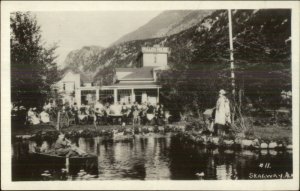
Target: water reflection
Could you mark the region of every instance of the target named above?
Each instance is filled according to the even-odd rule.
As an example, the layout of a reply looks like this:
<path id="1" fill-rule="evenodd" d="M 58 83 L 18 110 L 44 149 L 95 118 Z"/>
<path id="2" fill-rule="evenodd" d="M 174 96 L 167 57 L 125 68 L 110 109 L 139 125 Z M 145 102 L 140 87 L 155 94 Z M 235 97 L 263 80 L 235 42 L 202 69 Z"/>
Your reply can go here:
<path id="1" fill-rule="evenodd" d="M 164 179 L 181 180 L 216 179 L 220 180 L 235 179 L 248 179 L 255 178 L 260 179 L 252 174 L 292 174 L 292 154 L 287 152 L 280 152 L 269 150 L 256 151 L 244 150 L 239 151 L 216 149 L 209 149 L 202 146 L 197 146 L 181 142 L 173 136 L 157 136 L 137 137 L 133 140 L 121 141 L 116 142 L 99 137 L 92 139 L 79 138 L 76 142 L 81 149 L 98 156 L 98 167 L 95 173 L 98 176 L 91 178 L 84 178 L 77 175 L 79 168 L 73 175 L 69 175 L 68 180 L 80 180 L 84 179 L 95 180 L 124 180 L 128 179 L 147 180 L 160 180 Z M 38 175 L 33 169 L 36 167 L 29 157 L 28 150 L 36 143 L 28 141 L 26 142 L 17 142 L 12 145 L 13 149 L 13 180 L 41 180 L 40 171 Z M 261 164 L 269 164 L 270 168 L 261 167 Z M 28 161 L 32 166 L 28 167 Z"/>

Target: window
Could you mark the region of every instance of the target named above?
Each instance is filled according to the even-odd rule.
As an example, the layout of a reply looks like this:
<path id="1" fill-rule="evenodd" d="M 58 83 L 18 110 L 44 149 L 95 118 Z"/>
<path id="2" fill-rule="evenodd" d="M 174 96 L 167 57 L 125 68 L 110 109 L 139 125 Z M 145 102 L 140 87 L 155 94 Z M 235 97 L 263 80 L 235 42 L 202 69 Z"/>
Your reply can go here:
<path id="1" fill-rule="evenodd" d="M 107 102 L 111 102 L 109 103 L 113 102 L 113 97 L 114 93 L 113 90 L 100 90 L 99 93 L 99 100 L 105 103 Z"/>
<path id="2" fill-rule="evenodd" d="M 123 90 L 118 90 L 118 101 L 120 101 L 122 103 L 129 103 L 127 102 L 132 101 L 131 98 L 131 89 L 121 89 Z"/>
<path id="3" fill-rule="evenodd" d="M 63 90 L 67 92 L 67 93 L 71 93 L 71 92 L 75 91 L 75 82 L 64 82 L 63 85 Z"/>
<path id="4" fill-rule="evenodd" d="M 95 103 L 96 99 L 96 91 L 94 90 L 82 90 L 81 93 L 81 102 L 86 104 L 90 104 Z"/>

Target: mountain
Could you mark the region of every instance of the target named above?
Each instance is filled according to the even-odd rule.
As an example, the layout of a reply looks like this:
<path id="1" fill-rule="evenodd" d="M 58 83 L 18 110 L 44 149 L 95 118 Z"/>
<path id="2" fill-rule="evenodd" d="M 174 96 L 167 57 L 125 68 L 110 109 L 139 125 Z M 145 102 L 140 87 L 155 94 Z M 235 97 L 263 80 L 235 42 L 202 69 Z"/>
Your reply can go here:
<path id="1" fill-rule="evenodd" d="M 142 46 L 152 46 L 156 44 L 160 44 L 170 48 L 172 53 L 169 55 L 168 62 L 171 70 L 161 76 L 161 83 L 164 87 L 161 92 L 168 101 L 164 103 L 170 103 L 167 108 L 174 107 L 174 111 L 179 110 L 186 110 L 180 107 L 186 106 L 189 108 L 207 108 L 214 107 L 216 99 L 216 93 L 221 89 L 226 89 L 228 92 L 231 88 L 230 67 L 229 35 L 228 22 L 228 14 L 227 10 L 218 10 L 203 19 L 196 25 L 178 33 L 170 36 L 165 37 L 131 41 L 112 46 L 104 50 L 99 60 L 101 68 L 95 76 L 95 81 L 100 81 L 105 85 L 112 83 L 114 67 L 137 67 L 136 58 Z M 257 108 L 276 108 L 280 102 L 280 92 L 283 90 L 291 90 L 291 43 L 289 42 L 291 38 L 291 10 L 283 10 L 270 9 L 266 10 L 232 10 L 233 41 L 235 65 L 235 83 L 237 88 L 243 90 L 244 94 L 244 98 L 251 102 Z"/>
<path id="2" fill-rule="evenodd" d="M 114 67 L 137 67 L 136 59 L 138 54 L 143 46 L 152 46 L 156 44 L 163 45 L 172 49 L 168 61 L 172 74 L 169 79 L 169 87 L 183 93 L 180 99 L 188 98 L 189 103 L 194 97 L 201 97 L 201 102 L 215 104 L 215 93 L 221 88 L 230 89 L 230 60 L 228 22 L 228 14 L 227 10 L 217 10 L 212 13 L 201 20 L 195 25 L 178 33 L 164 37 L 130 41 L 114 45 L 100 51 L 94 55 L 87 58 L 92 60 L 84 59 L 85 63 L 82 68 L 86 71 L 95 74 L 94 79 L 101 82 L 105 85 L 112 83 Z M 291 49 L 289 41 L 291 34 L 291 11 L 283 9 L 263 9 L 261 10 L 232 10 L 233 41 L 235 65 L 236 83 L 237 87 L 242 87 L 249 97 L 255 97 L 256 100 L 273 99 L 277 98 L 282 89 L 291 90 Z M 190 97 L 186 94 L 192 89 L 196 89 L 191 93 L 205 92 L 206 94 L 199 96 L 192 94 Z M 258 102 L 261 107 L 268 102 Z M 270 103 L 281 103 L 278 101 L 274 100 Z M 76 62 L 73 66 L 79 65 L 80 62 Z M 80 55 L 72 57 L 80 59 Z M 179 104 L 183 100 L 177 100 Z M 186 83 L 183 87 L 182 83 Z"/>
<path id="3" fill-rule="evenodd" d="M 98 61 L 100 59 L 101 55 L 101 53 L 104 49 L 103 47 L 97 46 L 85 46 L 80 49 L 71 51 L 67 56 L 64 62 L 64 66 L 66 66 L 66 67 L 74 70 L 78 70 L 84 72 L 90 72 L 96 69 L 97 68 L 99 68 Z"/>
<path id="4" fill-rule="evenodd" d="M 201 21 L 204 17 L 212 13 L 212 10 L 171 10 L 169 11 L 165 11 L 160 14 L 151 20 L 146 24 L 134 31 L 125 35 L 116 41 L 114 44 L 117 44 L 129 41 L 136 40 L 155 38 L 161 37 L 168 36 L 178 33 L 195 25 Z"/>
<path id="5" fill-rule="evenodd" d="M 135 40 L 112 46 L 102 51 L 98 61 L 101 66 L 122 67 L 135 67 L 135 63 L 136 57 L 142 46 L 152 46 L 155 44 L 161 44 L 171 48 L 171 54 L 169 58 L 169 64 L 178 69 L 190 67 L 200 67 L 212 62 L 228 62 L 229 56 L 229 48 L 228 19 L 226 10 L 218 10 L 203 19 L 196 25 L 176 34 L 165 37 L 140 40 Z M 233 11 L 233 34 L 235 53 L 235 58 L 241 62 L 253 63 L 262 60 L 277 60 L 288 56 L 286 41 L 291 35 L 290 10 L 274 10 L 237 10 Z"/>

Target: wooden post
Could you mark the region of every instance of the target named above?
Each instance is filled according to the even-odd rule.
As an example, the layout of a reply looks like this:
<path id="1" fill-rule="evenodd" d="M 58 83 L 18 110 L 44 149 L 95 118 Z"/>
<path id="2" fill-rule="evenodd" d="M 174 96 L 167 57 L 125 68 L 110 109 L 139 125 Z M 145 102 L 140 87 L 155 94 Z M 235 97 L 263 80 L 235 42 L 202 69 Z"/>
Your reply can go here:
<path id="1" fill-rule="evenodd" d="M 99 91 L 101 90 L 97 89 L 96 90 L 96 102 L 99 101 Z"/>
<path id="2" fill-rule="evenodd" d="M 160 100 L 159 97 L 160 92 L 158 87 L 157 89 L 157 102 L 158 104 Z"/>
<path id="3" fill-rule="evenodd" d="M 59 128 L 60 124 L 59 125 L 60 121 L 60 111 L 58 111 L 57 119 L 57 123 L 56 128 L 58 132 L 59 130 L 60 126 Z"/>
<path id="4" fill-rule="evenodd" d="M 76 89 L 75 92 L 75 99 L 78 107 L 82 106 L 81 105 L 81 90 L 80 89 Z"/>
<path id="5" fill-rule="evenodd" d="M 131 92 L 131 103 L 133 104 L 135 102 L 135 98 L 134 89 L 132 87 Z"/>
<path id="6" fill-rule="evenodd" d="M 117 93 L 117 89 L 114 89 L 114 104 L 116 104 L 118 100 L 118 98 L 117 95 L 118 97 Z"/>
<path id="7" fill-rule="evenodd" d="M 66 165 L 65 163 L 66 168 L 66 172 L 69 173 L 69 165 L 70 167 L 69 161 L 69 157 L 66 157 Z"/>

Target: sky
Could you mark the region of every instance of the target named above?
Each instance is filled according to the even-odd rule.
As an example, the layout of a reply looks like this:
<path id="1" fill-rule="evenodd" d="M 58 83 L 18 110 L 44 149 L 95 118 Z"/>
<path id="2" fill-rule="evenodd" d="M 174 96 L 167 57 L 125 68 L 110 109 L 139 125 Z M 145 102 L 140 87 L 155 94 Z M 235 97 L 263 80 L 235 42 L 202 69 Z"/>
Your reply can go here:
<path id="1" fill-rule="evenodd" d="M 59 66 L 63 66 L 63 63 L 67 55 L 70 51 L 82 48 L 84 46 L 89 46 L 93 45 L 107 47 L 124 35 L 135 30 L 149 21 L 163 11 L 100 11 L 76 12 L 67 11 L 63 12 L 32 12 L 36 17 L 39 24 L 41 26 L 42 38 L 46 45 L 50 45 L 57 42 L 58 46 L 56 53 L 58 57 L 56 60 Z"/>

